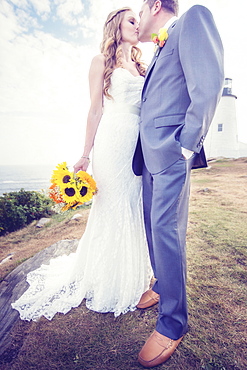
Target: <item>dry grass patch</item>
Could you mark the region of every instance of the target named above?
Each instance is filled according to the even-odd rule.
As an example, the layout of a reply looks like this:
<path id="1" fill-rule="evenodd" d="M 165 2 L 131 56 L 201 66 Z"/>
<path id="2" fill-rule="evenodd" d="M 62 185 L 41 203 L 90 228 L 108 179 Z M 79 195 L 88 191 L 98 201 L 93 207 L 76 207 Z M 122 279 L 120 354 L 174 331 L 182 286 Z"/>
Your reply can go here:
<path id="1" fill-rule="evenodd" d="M 42 228 L 36 228 L 37 221 L 36 221 L 24 228 L 15 232 L 9 233 L 8 235 L 0 237 L 0 262 L 10 254 L 13 254 L 12 258 L 0 266 L 0 282 L 9 273 L 22 262 L 36 254 L 38 252 L 63 239 L 80 239 L 85 229 L 86 224 L 89 211 L 88 207 L 84 207 L 86 208 L 75 211 L 71 211 L 53 216 L 50 222 Z M 80 213 L 82 217 L 75 220 L 71 221 L 72 216 L 76 213 Z"/>

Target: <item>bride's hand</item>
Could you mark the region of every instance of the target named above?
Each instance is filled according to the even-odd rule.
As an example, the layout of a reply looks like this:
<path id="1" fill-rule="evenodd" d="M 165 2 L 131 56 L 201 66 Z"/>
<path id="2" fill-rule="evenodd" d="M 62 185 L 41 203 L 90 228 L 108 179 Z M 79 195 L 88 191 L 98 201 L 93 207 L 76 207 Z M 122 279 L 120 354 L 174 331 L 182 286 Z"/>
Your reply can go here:
<path id="1" fill-rule="evenodd" d="M 74 167 L 74 172 L 76 173 L 81 170 L 83 171 L 87 171 L 88 165 L 89 167 L 90 160 L 87 158 L 83 157 L 74 165 L 73 169 Z"/>

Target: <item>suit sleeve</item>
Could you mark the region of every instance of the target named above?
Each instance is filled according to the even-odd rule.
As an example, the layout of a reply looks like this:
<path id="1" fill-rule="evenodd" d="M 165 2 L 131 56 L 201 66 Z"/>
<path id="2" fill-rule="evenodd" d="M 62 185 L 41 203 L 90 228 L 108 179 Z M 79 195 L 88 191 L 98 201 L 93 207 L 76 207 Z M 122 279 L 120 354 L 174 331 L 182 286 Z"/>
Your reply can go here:
<path id="1" fill-rule="evenodd" d="M 199 153 L 213 117 L 218 103 L 221 96 L 224 79 L 223 62 L 223 46 L 217 29 L 211 13 L 208 9 L 202 6 L 196 5 L 187 12 L 184 17 L 180 32 L 179 45 L 179 54 L 184 76 L 191 102 L 187 110 L 185 118 L 185 124 L 181 132 L 180 139 L 181 146 L 192 151 Z"/>

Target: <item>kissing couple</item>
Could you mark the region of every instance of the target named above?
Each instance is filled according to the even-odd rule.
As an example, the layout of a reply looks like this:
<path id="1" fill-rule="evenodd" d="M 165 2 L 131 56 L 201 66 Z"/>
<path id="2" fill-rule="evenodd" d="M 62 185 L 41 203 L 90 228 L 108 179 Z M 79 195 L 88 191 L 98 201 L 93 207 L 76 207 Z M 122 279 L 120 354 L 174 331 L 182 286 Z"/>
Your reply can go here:
<path id="1" fill-rule="evenodd" d="M 207 167 L 203 143 L 221 95 L 224 80 L 222 43 L 211 13 L 204 6 L 194 5 L 178 19 L 178 0 L 145 0 L 142 5 L 138 18 L 128 6 L 109 13 L 104 25 L 101 53 L 93 58 L 89 73 L 89 80 L 91 104 L 88 114 L 84 149 L 81 157 L 74 167 L 75 172 L 87 170 L 91 153 L 93 174 L 98 190 L 94 198 L 86 228 L 75 253 L 52 259 L 49 265 L 44 265 L 28 274 L 29 289 L 11 306 L 19 311 L 22 320 L 38 320 L 42 315 L 51 320 L 57 312 L 67 313 L 71 308 L 79 306 L 84 298 L 88 309 L 100 312 L 113 312 L 115 316 L 137 309 L 144 309 L 159 303 L 156 327 L 139 353 L 138 360 L 142 366 L 149 368 L 165 362 L 172 354 L 188 330 L 188 315 L 186 293 L 186 236 L 191 168 Z M 137 46 L 139 42 L 148 42 L 153 40 L 156 44 L 153 58 L 147 70 L 141 59 L 141 51 Z M 150 286 L 152 275 L 155 282 Z"/>

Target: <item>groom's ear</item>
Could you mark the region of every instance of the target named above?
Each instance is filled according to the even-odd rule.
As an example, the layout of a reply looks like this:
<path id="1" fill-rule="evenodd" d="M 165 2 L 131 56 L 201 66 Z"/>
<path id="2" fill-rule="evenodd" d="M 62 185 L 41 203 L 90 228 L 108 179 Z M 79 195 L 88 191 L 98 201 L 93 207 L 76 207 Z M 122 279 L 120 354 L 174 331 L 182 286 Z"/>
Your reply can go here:
<path id="1" fill-rule="evenodd" d="M 160 12 L 161 8 L 162 8 L 162 4 L 160 0 L 156 0 L 154 3 L 152 8 L 151 9 L 152 14 L 155 15 Z"/>

